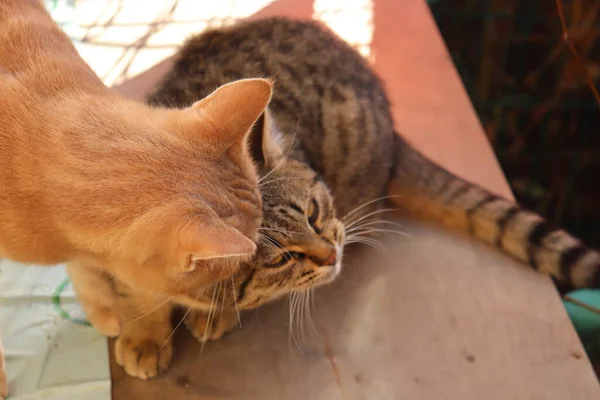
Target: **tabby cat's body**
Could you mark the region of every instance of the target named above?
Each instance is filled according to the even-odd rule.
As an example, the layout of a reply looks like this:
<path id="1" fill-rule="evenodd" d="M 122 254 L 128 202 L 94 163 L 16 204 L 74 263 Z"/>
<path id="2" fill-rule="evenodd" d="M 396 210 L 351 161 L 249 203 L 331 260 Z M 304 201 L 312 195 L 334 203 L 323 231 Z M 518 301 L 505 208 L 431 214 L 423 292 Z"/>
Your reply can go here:
<path id="1" fill-rule="evenodd" d="M 149 98 L 149 103 L 181 107 L 189 105 L 221 84 L 244 77 L 274 77 L 275 87 L 269 110 L 251 132 L 251 148 L 262 175 L 261 192 L 263 203 L 263 240 L 259 242 L 257 253 L 230 282 L 225 281 L 200 295 L 192 311 L 186 314 L 186 324 L 199 340 L 218 338 L 236 323 L 235 308 L 252 308 L 289 292 L 302 290 L 331 281 L 339 273 L 344 246 L 355 241 L 356 233 L 366 233 L 379 225 L 369 218 L 377 216 L 373 210 L 382 205 L 373 204 L 355 211 L 359 207 L 383 196 L 394 196 L 388 200 L 413 214 L 464 231 L 573 286 L 598 286 L 600 256 L 563 231 L 550 228 L 542 218 L 451 174 L 414 151 L 394 130 L 389 104 L 382 85 L 361 55 L 319 24 L 275 18 L 242 24 L 201 34 L 189 40 L 178 54 L 173 68 L 161 85 Z M 224 305 L 224 313 L 211 311 L 211 304 Z M 207 324 L 207 314 L 212 314 L 212 323 Z"/>
<path id="2" fill-rule="evenodd" d="M 371 72 L 365 59 L 339 38 L 314 24 L 278 19 L 270 19 L 223 29 L 206 32 L 189 40 L 177 56 L 177 61 L 165 81 L 148 99 L 151 104 L 185 107 L 196 98 L 204 96 L 223 83 L 246 77 L 273 77 L 276 86 L 269 107 L 278 130 L 288 144 L 295 142 L 290 158 L 305 162 L 323 178 L 335 200 L 335 206 L 339 215 L 344 215 L 362 202 L 381 196 L 392 172 L 395 138 L 393 122 L 387 97 L 378 78 Z"/>
<path id="3" fill-rule="evenodd" d="M 290 158 L 307 163 L 323 180 L 333 196 L 336 213 L 342 216 L 364 203 L 384 195 L 398 195 L 390 200 L 418 216 L 434 220 L 441 224 L 463 230 L 574 287 L 600 285 L 600 256 L 563 231 L 552 227 L 541 217 L 453 175 L 416 152 L 399 136 L 395 134 L 389 104 L 383 86 L 362 57 L 344 42 L 319 24 L 274 18 L 203 33 L 190 39 L 178 54 L 174 67 L 162 84 L 149 98 L 150 103 L 184 106 L 221 84 L 241 77 L 264 76 L 274 77 L 276 85 L 269 109 L 280 134 L 288 144 L 295 143 Z M 263 188 L 264 213 L 273 210 L 273 202 Z M 286 190 L 283 183 L 277 190 Z"/>

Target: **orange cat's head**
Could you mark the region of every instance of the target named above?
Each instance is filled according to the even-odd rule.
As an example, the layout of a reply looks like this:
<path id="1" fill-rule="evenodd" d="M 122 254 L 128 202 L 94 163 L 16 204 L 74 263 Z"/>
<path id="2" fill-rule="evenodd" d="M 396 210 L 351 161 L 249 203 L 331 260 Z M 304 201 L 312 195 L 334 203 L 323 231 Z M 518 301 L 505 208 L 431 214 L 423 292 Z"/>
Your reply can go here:
<path id="1" fill-rule="evenodd" d="M 253 255 L 262 218 L 262 207 L 255 167 L 248 149 L 248 132 L 269 102 L 272 89 L 272 82 L 261 79 L 247 79 L 224 85 L 189 108 L 177 110 L 140 108 L 134 117 L 128 116 L 128 123 L 138 125 L 130 137 L 117 138 L 111 151 L 112 163 L 95 172 L 106 176 L 104 185 L 94 184 L 94 193 L 98 206 L 97 214 L 108 220 L 114 207 L 114 221 L 96 221 L 113 226 L 108 235 L 111 239 L 101 245 L 91 257 L 100 268 L 139 291 L 160 294 L 180 303 L 191 304 L 204 286 L 231 277 L 237 270 L 240 263 Z M 84 212 L 87 216 L 95 210 L 88 208 Z M 96 167 L 87 167 L 85 172 L 89 173 Z"/>

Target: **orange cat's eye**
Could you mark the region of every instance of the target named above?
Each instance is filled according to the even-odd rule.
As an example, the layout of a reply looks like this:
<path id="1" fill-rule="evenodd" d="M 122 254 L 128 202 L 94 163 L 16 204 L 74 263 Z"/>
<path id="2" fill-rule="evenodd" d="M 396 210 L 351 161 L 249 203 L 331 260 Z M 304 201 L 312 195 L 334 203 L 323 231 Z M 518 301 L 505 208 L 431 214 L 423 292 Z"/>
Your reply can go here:
<path id="1" fill-rule="evenodd" d="M 317 229 L 316 224 L 317 220 L 318 222 L 319 215 L 320 209 L 319 211 L 319 206 L 316 200 L 313 198 L 309 204 L 309 206 L 307 212 L 307 216 L 309 224 L 314 228 Z"/>

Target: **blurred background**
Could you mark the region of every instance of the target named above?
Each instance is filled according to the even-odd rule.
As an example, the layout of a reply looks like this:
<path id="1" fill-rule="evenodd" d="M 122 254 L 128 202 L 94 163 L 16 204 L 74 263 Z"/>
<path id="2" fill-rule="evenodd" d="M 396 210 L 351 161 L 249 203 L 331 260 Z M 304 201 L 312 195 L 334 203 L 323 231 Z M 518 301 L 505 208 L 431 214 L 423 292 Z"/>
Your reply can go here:
<path id="1" fill-rule="evenodd" d="M 429 4 L 457 69 L 514 194 L 520 203 L 570 231 L 593 247 L 600 248 L 600 105 L 593 92 L 600 79 L 600 0 L 428 0 Z M 565 305 L 600 377 L 600 291 L 580 291 L 565 295 Z M 574 56 L 566 43 L 560 16 L 561 11 L 568 29 L 569 41 L 580 57 Z"/>
<path id="2" fill-rule="evenodd" d="M 518 201 L 571 231 L 594 246 L 600 246 L 600 109 L 580 65 L 569 51 L 564 40 L 556 3 L 552 0 L 429 0 L 431 8 L 460 75 Z M 600 0 L 561 0 L 571 40 L 581 57 L 583 65 L 596 85 L 600 77 Z"/>

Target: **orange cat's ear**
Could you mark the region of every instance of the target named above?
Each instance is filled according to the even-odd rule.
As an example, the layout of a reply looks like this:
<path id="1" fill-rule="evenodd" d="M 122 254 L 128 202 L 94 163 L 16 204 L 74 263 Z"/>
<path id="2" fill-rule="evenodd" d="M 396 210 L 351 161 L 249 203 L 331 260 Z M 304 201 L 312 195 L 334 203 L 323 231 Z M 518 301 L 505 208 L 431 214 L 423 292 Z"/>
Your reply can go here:
<path id="1" fill-rule="evenodd" d="M 254 254 L 256 250 L 256 246 L 254 242 L 235 229 L 219 221 L 215 221 L 208 224 L 189 225 L 180 231 L 180 236 L 179 240 L 180 246 L 180 267 L 182 271 L 191 271 L 195 269 L 196 265 L 196 261 L 233 257 L 250 256 Z"/>
<path id="2" fill-rule="evenodd" d="M 251 131 L 249 139 L 250 147 L 250 152 L 254 161 L 267 167 L 274 167 L 283 156 L 282 146 L 280 142 L 280 137 L 275 124 L 267 107 Z"/>
<path id="3" fill-rule="evenodd" d="M 262 113 L 270 101 L 272 93 L 272 82 L 265 79 L 242 79 L 221 86 L 208 96 L 192 105 L 192 109 L 199 113 L 204 122 L 208 122 L 210 127 L 202 132 L 204 141 L 214 143 L 220 150 L 225 150 L 237 144 L 242 146 L 250 129 Z"/>

